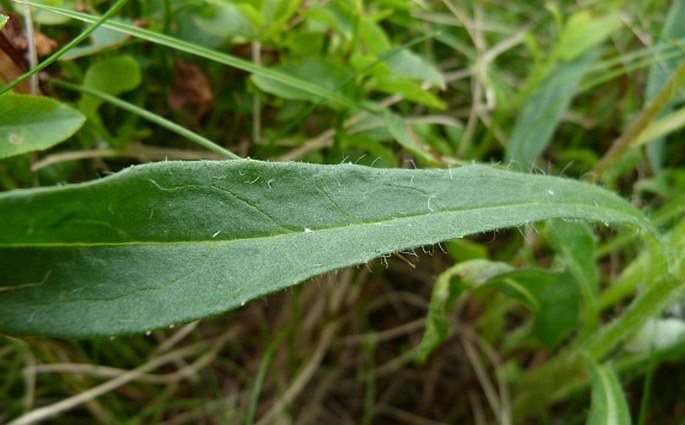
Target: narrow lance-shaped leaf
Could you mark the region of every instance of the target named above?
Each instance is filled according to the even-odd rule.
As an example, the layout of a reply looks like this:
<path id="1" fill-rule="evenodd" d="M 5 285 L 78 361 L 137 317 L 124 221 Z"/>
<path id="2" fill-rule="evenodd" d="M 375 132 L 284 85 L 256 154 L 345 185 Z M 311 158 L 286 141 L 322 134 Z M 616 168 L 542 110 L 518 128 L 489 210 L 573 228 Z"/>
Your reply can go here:
<path id="1" fill-rule="evenodd" d="M 597 55 L 597 51 L 589 51 L 571 61 L 558 64 L 554 71 L 540 85 L 535 92 L 527 101 L 517 119 L 509 141 L 507 152 L 507 159 L 511 161 L 518 167 L 522 169 L 528 169 L 549 144 L 556 129 L 563 115 L 569 106 L 580 81 Z"/>
<path id="2" fill-rule="evenodd" d="M 648 220 L 627 202 L 612 193 L 588 184 L 550 176 L 526 175 L 474 164 L 456 169 L 426 170 L 381 169 L 350 165 L 319 165 L 296 163 L 271 163 L 247 160 L 226 162 L 168 162 L 132 167 L 113 176 L 85 184 L 0 193 L 0 333 L 91 336 L 139 332 L 224 312 L 248 301 L 328 271 L 365 262 L 388 253 L 476 233 L 556 217 L 632 225 L 651 232 Z"/>
<path id="3" fill-rule="evenodd" d="M 651 132 L 653 134 L 642 134 L 643 142 L 652 141 L 647 147 L 647 154 L 652 168 L 657 174 L 661 172 L 663 163 L 665 159 L 665 141 L 664 136 L 676 129 L 661 125 L 657 129 L 651 126 L 663 120 L 673 123 L 673 115 L 669 114 L 675 105 L 682 101 L 682 97 L 676 97 L 670 100 L 668 105 L 664 108 L 658 116 L 659 120 L 647 127 L 643 133 Z M 669 76 L 678 66 L 679 58 L 658 58 L 650 67 L 645 92 L 646 101 L 652 100 L 667 81 Z M 671 3 L 665 24 L 662 29 L 661 39 L 668 40 L 677 40 L 685 37 L 685 26 L 681 25 L 685 17 L 685 2 L 676 1 Z M 668 116 L 672 119 L 667 121 L 662 117 Z M 659 130 L 669 130 L 659 134 Z"/>
<path id="4" fill-rule="evenodd" d="M 585 425 L 631 425 L 631 420 L 629 408 L 616 373 L 610 366 L 601 365 L 590 359 L 592 378 L 592 395 L 591 408 Z"/>

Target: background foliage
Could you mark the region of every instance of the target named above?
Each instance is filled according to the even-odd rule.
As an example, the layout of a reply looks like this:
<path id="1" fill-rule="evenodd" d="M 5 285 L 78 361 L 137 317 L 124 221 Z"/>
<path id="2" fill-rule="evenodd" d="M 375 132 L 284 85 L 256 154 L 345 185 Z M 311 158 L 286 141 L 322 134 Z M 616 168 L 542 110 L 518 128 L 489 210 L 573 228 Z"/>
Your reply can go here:
<path id="1" fill-rule="evenodd" d="M 33 6 L 4 2 L 3 36 L 20 55 L 1 56 L 3 85 L 21 74 L 23 53 L 46 58 L 59 46 L 66 46 L 40 74 L 0 98 L 0 210 L 5 229 L 0 237 L 2 317 L 0 416 L 1 422 L 28 423 L 46 417 L 57 423 L 509 423 L 683 423 L 685 407 L 681 398 L 685 326 L 680 305 L 685 274 L 685 175 L 682 168 L 683 80 L 683 2 L 516 2 L 300 1 L 296 0 L 226 1 L 64 2 Z M 416 178 L 468 170 L 468 162 L 499 163 L 522 174 L 484 169 L 515 182 L 510 188 L 495 180 L 471 187 L 474 204 L 506 196 L 562 195 L 588 207 L 605 200 L 631 219 L 568 212 L 570 205 L 560 205 L 556 216 L 534 206 L 484 228 L 473 225 L 451 235 L 477 234 L 421 248 L 449 237 L 418 238 L 307 274 L 298 274 L 279 287 L 339 266 L 382 258 L 324 275 L 213 318 L 136 335 L 85 339 L 9 336 L 29 331 L 7 325 L 7 317 L 24 319 L 16 301 L 18 275 L 38 286 L 47 276 L 38 268 L 53 260 L 69 282 L 70 266 L 89 259 L 86 250 L 72 250 L 68 262 L 49 245 L 75 215 L 87 224 L 107 210 L 107 199 L 154 199 L 155 170 L 173 170 L 181 183 L 197 179 L 194 166 L 174 163 L 130 169 L 113 179 L 97 179 L 138 163 L 179 160 L 239 158 L 329 164 L 281 166 L 242 160 L 226 165 L 244 172 L 270 166 L 277 177 L 288 168 L 316 176 L 363 170 L 359 191 L 329 196 L 373 216 L 358 199 L 383 199 L 382 179 Z M 317 212 L 295 180 L 272 213 L 291 211 L 300 239 L 316 233 L 299 214 Z M 193 212 L 158 219 L 159 229 L 171 222 L 199 230 L 215 215 L 193 203 Z M 415 204 L 397 202 L 399 210 L 421 206 L 430 222 L 433 181 L 429 179 Z M 107 192 L 127 175 L 142 175 L 136 184 Z M 264 255 L 277 263 L 288 259 L 282 246 Z M 120 266 L 121 280 L 136 284 L 140 277 L 126 271 L 127 263 Z M 95 181 L 84 186 L 20 191 L 14 190 Z M 162 273 L 159 260 L 151 260 L 151 280 Z M 24 52 L 27 32 L 32 36 L 37 52 Z M 255 204 L 264 191 L 240 193 Z M 341 249 L 359 253 L 353 242 L 340 240 Z M 32 220 L 38 231 L 33 237 L 21 227 Z M 148 330 L 150 322 L 112 332 Z M 549 217 L 591 219 L 587 222 L 562 220 L 535 221 Z M 260 272 L 284 269 L 259 261 Z M 32 249 L 31 267 L 17 268 Z M 92 27 L 102 13 L 113 18 Z M 527 174 L 565 175 L 565 180 Z M 585 180 L 608 189 L 603 190 L 573 180 Z M 339 165 L 350 162 L 379 170 Z M 68 295 L 55 291 L 56 304 Z M 604 226 L 632 221 L 636 226 Z"/>

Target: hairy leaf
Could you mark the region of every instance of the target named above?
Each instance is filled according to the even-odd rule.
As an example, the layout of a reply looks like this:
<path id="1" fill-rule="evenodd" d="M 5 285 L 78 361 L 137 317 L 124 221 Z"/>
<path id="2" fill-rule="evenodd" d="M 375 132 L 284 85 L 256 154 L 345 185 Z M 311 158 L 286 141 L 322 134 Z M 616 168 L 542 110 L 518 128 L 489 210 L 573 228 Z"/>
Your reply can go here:
<path id="1" fill-rule="evenodd" d="M 321 165 L 243 160 L 223 162 L 166 162 L 132 167 L 110 177 L 84 184 L 0 193 L 0 332 L 19 334 L 106 335 L 139 332 L 224 312 L 256 298 L 332 270 L 369 261 L 384 254 L 480 232 L 552 218 L 569 218 L 635 226 L 652 233 L 648 220 L 621 197 L 589 184 L 548 176 L 528 175 L 477 165 L 453 169 L 427 170 L 380 169 L 351 165 Z"/>

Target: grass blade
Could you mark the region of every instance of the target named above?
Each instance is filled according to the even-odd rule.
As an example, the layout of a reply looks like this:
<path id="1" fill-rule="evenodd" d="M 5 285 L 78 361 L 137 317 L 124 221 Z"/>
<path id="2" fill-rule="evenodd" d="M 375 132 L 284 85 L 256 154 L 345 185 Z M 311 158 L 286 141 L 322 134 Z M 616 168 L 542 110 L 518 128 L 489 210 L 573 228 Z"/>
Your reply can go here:
<path id="1" fill-rule="evenodd" d="M 52 79 L 52 83 L 57 86 L 88 94 L 112 104 L 118 107 L 169 130 L 211 151 L 230 159 L 242 159 L 241 157 L 194 132 L 167 119 L 135 105 L 113 96 L 95 89 L 77 85 L 62 81 Z"/>

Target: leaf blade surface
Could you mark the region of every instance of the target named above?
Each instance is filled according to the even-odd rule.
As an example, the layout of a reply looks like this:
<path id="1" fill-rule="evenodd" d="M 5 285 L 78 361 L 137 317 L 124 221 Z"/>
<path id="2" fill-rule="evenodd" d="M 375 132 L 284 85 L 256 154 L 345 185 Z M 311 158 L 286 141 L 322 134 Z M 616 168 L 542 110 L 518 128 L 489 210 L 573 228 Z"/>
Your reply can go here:
<path id="1" fill-rule="evenodd" d="M 134 333 L 224 312 L 252 300 L 325 272 L 365 262 L 388 253 L 475 233 L 552 218 L 570 218 L 629 225 L 651 232 L 647 219 L 626 201 L 596 186 L 555 177 L 528 175 L 477 165 L 448 170 L 377 169 L 346 164 L 332 166 L 296 163 L 271 163 L 247 160 L 220 162 L 168 162 L 132 167 L 111 177 L 78 185 L 7 192 L 0 195 L 0 332 L 83 336 Z"/>

